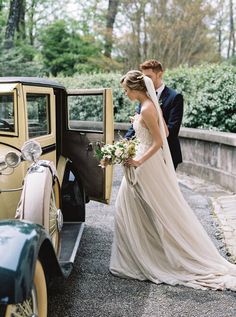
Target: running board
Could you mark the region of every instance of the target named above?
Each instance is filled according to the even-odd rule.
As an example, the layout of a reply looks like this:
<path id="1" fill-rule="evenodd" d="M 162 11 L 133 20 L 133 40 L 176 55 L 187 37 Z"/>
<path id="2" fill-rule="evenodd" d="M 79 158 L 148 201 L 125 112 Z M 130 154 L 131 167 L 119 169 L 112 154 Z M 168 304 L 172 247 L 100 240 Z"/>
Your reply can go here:
<path id="1" fill-rule="evenodd" d="M 61 250 L 60 254 L 59 261 L 63 274 L 67 277 L 70 273 L 73 268 L 73 265 L 77 251 L 78 250 L 82 235 L 84 227 L 84 222 L 77 222 L 79 223 L 71 222 L 65 222 L 62 229 L 61 234 Z"/>

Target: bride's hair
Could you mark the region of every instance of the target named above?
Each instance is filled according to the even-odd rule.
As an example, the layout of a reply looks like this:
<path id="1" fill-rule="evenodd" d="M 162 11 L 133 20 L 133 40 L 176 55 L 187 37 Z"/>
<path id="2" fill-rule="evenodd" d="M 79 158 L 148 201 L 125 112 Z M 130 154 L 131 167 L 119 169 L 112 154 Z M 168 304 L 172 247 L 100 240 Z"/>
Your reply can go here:
<path id="1" fill-rule="evenodd" d="M 144 92 L 148 91 L 147 90 L 144 80 L 144 74 L 141 72 L 137 70 L 132 70 L 128 72 L 121 78 L 120 83 L 124 85 L 132 90 L 136 90 Z"/>

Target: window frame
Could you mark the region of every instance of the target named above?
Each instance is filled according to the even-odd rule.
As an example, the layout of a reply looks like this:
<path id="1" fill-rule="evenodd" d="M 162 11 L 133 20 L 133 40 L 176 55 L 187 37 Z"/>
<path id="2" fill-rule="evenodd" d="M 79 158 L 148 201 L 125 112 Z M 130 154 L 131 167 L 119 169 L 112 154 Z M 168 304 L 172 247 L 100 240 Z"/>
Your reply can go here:
<path id="1" fill-rule="evenodd" d="M 50 135 L 52 130 L 51 123 L 51 108 L 50 95 L 49 93 L 31 92 L 27 92 L 26 95 L 26 105 L 27 123 L 27 129 L 28 133 L 27 135 L 29 139 L 37 138 L 42 136 L 46 136 Z M 46 111 L 47 115 L 46 116 L 48 124 L 47 125 L 47 130 L 48 132 L 44 134 L 34 135 L 36 136 L 30 136 L 29 132 L 30 130 L 28 112 L 28 105 L 29 103 L 27 97 L 28 95 L 35 96 L 41 96 L 45 97 L 46 101 Z"/>
<path id="2" fill-rule="evenodd" d="M 18 107 L 17 88 L 12 89 L 14 90 L 8 91 L 0 91 L 0 95 L 9 95 L 13 94 L 13 103 L 14 121 L 14 131 L 4 131 L 0 130 L 0 135 L 5 136 L 12 136 L 17 137 L 19 136 L 18 125 Z"/>
<path id="3" fill-rule="evenodd" d="M 34 94 L 45 94 L 50 95 L 50 101 L 49 99 L 50 105 L 49 104 L 50 111 L 50 116 L 49 118 L 50 122 L 51 130 L 50 134 L 41 135 L 30 139 L 35 139 L 39 141 L 42 147 L 48 146 L 56 143 L 56 121 L 55 96 L 53 88 L 44 86 L 35 86 L 23 85 L 23 94 L 25 109 L 25 135 L 26 139 L 29 139 L 28 128 L 28 118 L 27 105 L 27 101 L 26 97 L 27 93 Z"/>
<path id="4" fill-rule="evenodd" d="M 67 91 L 67 106 L 66 110 L 67 130 L 72 131 L 74 131 L 84 133 L 91 133 L 104 134 L 105 130 L 105 114 L 104 109 L 105 111 L 106 97 L 106 93 L 105 89 L 70 89 L 68 90 Z M 101 122 L 101 126 L 102 126 L 101 130 L 95 129 L 88 129 L 78 128 L 80 129 L 71 128 L 69 125 L 69 108 L 68 97 L 70 97 L 71 96 L 101 96 L 103 100 L 103 103 L 101 108 L 103 112 L 102 116 L 103 120 Z M 79 121 L 83 122 L 87 122 L 85 121 L 79 120 Z"/>

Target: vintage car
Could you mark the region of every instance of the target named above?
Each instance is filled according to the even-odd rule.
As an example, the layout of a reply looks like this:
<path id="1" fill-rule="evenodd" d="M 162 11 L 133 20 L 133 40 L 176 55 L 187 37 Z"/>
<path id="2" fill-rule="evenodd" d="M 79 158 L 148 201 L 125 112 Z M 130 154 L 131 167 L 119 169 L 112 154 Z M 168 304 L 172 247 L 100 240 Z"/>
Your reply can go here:
<path id="1" fill-rule="evenodd" d="M 112 143 L 114 138 L 112 93 L 111 89 L 106 88 L 96 89 L 66 90 L 64 86 L 54 81 L 42 78 L 0 77 L 0 316 L 33 316 L 43 317 L 47 316 L 47 288 L 49 283 L 57 275 L 67 276 L 70 274 L 83 231 L 85 219 L 85 205 L 90 199 L 108 203 L 111 191 L 112 175 L 112 166 L 102 170 L 98 165 L 98 161 L 94 154 L 94 149 L 104 143 Z"/>

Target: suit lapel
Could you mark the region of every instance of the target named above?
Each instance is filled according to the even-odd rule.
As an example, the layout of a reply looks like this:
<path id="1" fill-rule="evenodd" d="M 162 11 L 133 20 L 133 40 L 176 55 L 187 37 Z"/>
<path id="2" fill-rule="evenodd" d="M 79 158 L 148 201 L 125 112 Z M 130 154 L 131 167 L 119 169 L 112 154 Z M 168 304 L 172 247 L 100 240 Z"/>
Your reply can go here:
<path id="1" fill-rule="evenodd" d="M 165 87 L 161 94 L 160 98 L 160 102 L 161 108 L 165 107 L 166 103 L 167 100 L 170 93 L 169 94 L 169 89 L 166 85 Z"/>

